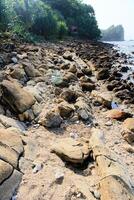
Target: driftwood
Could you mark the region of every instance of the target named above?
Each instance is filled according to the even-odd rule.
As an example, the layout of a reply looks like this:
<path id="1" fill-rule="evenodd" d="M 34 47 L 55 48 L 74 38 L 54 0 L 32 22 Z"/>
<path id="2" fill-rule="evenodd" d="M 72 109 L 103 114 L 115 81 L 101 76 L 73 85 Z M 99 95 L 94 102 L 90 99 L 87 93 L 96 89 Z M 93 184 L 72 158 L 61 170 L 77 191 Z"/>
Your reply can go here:
<path id="1" fill-rule="evenodd" d="M 90 144 L 92 148 L 94 157 L 96 161 L 99 174 L 101 179 L 100 180 L 100 184 L 101 200 L 134 200 L 134 194 L 132 189 L 131 180 L 128 176 L 127 170 L 125 168 L 116 155 L 107 148 L 106 147 L 104 141 L 103 134 L 97 129 L 93 129 L 92 132 L 91 141 L 90 139 Z"/>

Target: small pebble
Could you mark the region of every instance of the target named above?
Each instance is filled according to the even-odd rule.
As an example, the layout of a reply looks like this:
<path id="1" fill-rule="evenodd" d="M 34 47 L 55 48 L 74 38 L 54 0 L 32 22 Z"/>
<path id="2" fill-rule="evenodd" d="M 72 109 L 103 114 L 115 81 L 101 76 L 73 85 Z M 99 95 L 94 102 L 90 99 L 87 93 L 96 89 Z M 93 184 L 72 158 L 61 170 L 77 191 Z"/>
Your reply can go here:
<path id="1" fill-rule="evenodd" d="M 70 137 L 76 140 L 77 138 L 78 140 L 78 136 L 79 137 L 77 133 L 73 132 L 71 132 L 70 135 Z"/>
<path id="2" fill-rule="evenodd" d="M 11 59 L 13 62 L 13 63 L 17 64 L 18 63 L 18 59 L 16 57 L 12 57 Z"/>
<path id="3" fill-rule="evenodd" d="M 101 196 L 99 191 L 95 190 L 94 193 L 94 195 L 96 199 L 100 199 Z"/>
<path id="4" fill-rule="evenodd" d="M 56 181 L 62 181 L 64 178 L 64 173 L 62 171 L 58 170 L 55 174 L 55 177 Z"/>
<path id="5" fill-rule="evenodd" d="M 109 121 L 104 124 L 107 126 L 112 126 L 112 122 L 110 121 Z"/>
<path id="6" fill-rule="evenodd" d="M 37 163 L 33 169 L 33 173 L 37 173 L 38 172 L 43 168 L 43 164 L 42 163 L 38 163 L 38 165 Z"/>

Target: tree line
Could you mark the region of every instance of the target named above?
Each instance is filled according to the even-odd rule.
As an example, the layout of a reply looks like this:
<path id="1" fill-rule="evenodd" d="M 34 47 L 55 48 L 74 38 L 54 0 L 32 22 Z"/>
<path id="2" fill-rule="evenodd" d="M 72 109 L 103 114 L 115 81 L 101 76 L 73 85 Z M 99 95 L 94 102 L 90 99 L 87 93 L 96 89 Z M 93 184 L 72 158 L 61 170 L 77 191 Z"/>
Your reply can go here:
<path id="1" fill-rule="evenodd" d="M 82 38 L 86 39 L 95 40 L 100 38 L 101 33 L 98 27 L 93 7 L 89 5 L 83 3 L 82 0 L 0 0 L 0 32 L 7 31 L 18 35 L 26 40 L 34 40 L 35 38 L 56 39 L 54 38 L 62 39 L 67 36 Z"/>

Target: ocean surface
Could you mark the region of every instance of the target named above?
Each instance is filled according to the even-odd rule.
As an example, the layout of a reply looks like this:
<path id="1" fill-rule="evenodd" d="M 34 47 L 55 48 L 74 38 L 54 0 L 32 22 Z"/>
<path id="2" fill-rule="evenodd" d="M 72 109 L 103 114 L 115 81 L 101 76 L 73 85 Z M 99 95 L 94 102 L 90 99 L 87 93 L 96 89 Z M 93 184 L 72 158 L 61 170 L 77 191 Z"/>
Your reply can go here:
<path id="1" fill-rule="evenodd" d="M 125 73 L 123 73 L 123 75 L 122 79 L 128 80 L 129 81 L 133 83 L 134 83 L 134 41 L 124 41 L 120 42 L 108 42 L 106 43 L 114 44 L 114 48 L 118 50 L 121 53 L 125 53 L 127 56 L 128 63 L 126 64 L 122 64 L 122 66 L 128 66 L 129 70 Z"/>

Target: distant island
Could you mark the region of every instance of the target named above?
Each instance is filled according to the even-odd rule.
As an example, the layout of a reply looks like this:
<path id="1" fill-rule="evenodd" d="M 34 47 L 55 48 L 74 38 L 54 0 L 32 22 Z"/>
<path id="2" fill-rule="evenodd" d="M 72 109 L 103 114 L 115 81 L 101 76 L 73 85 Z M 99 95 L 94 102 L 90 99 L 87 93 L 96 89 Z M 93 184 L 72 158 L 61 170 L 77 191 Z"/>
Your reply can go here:
<path id="1" fill-rule="evenodd" d="M 115 26 L 114 25 L 110 26 L 108 29 L 104 30 L 101 30 L 102 34 L 102 40 L 105 41 L 124 41 L 124 29 L 122 25 L 119 25 Z"/>

